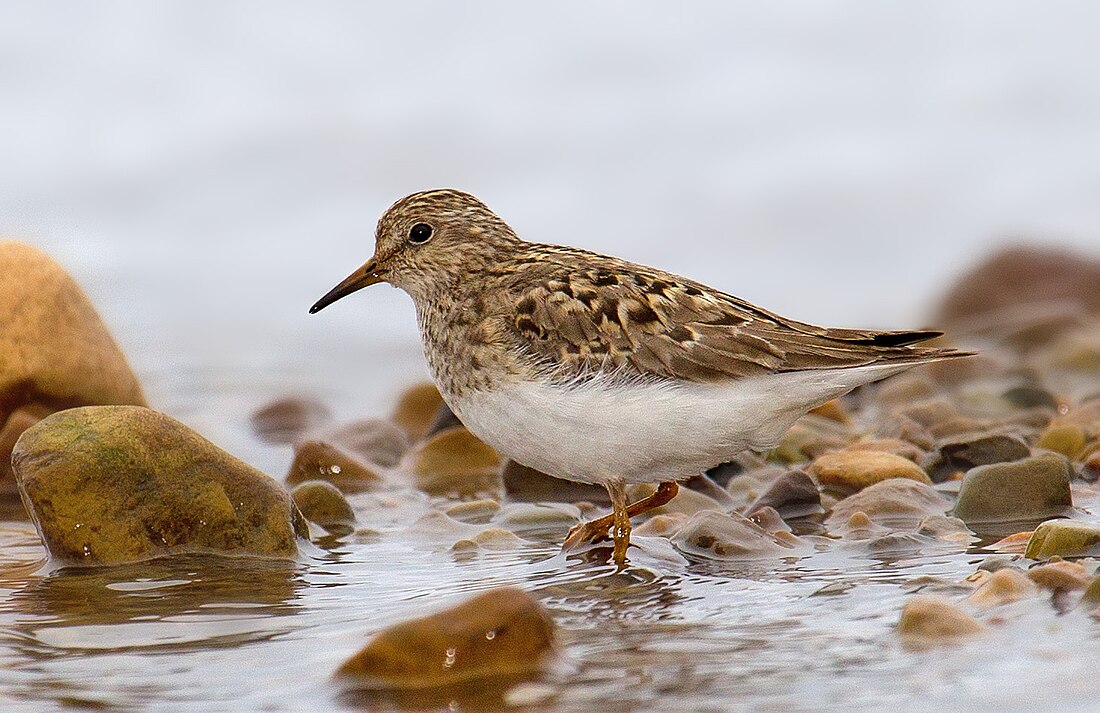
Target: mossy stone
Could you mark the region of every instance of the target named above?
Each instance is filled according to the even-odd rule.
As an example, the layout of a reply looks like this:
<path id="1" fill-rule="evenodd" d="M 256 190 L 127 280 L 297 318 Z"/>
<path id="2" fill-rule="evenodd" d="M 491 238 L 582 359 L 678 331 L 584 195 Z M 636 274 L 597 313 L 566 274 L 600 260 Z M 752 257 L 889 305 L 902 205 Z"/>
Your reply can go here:
<path id="1" fill-rule="evenodd" d="M 69 564 L 102 565 L 139 561 L 166 555 L 195 552 L 285 558 L 297 556 L 297 538 L 309 536 L 306 524 L 290 497 L 274 480 L 219 448 L 176 420 L 150 409 L 130 406 L 100 406 L 71 409 L 52 414 L 24 432 L 14 448 L 13 464 L 22 497 L 53 560 Z"/>

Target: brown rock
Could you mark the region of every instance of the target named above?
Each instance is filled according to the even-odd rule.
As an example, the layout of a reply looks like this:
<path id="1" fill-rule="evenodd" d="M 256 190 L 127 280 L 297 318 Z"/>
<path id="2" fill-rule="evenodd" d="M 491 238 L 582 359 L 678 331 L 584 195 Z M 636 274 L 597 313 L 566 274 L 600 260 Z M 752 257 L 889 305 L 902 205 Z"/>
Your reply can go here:
<path id="1" fill-rule="evenodd" d="M 947 327 L 969 323 L 980 323 L 980 318 L 989 316 L 1005 309 L 1027 304 L 1060 302 L 1076 304 L 1091 314 L 1100 314 L 1100 261 L 1058 248 L 1031 246 L 1018 246 L 1004 249 L 960 278 L 944 299 L 935 323 Z"/>
<path id="2" fill-rule="evenodd" d="M 398 624 L 381 632 L 365 647 L 343 664 L 337 672 L 337 676 L 370 688 L 429 689 L 478 681 L 491 682 L 497 679 L 532 678 L 539 676 L 552 660 L 556 649 L 554 624 L 543 608 L 526 592 L 514 587 L 505 587 L 487 592 L 458 605 L 432 615 Z"/>
<path id="3" fill-rule="evenodd" d="M 939 448 L 937 454 L 926 463 L 926 469 L 934 482 L 942 482 L 949 479 L 956 473 L 964 473 L 977 466 L 995 463 L 1016 461 L 1028 457 L 1031 453 L 1028 445 L 1018 438 L 1002 434 L 986 434 L 966 438 L 954 439 L 942 444 Z"/>
<path id="4" fill-rule="evenodd" d="M 396 467 L 410 446 L 410 442 L 404 430 L 393 423 L 382 419 L 359 419 L 316 434 L 310 438 L 331 444 L 370 463 L 386 468 Z"/>
<path id="5" fill-rule="evenodd" d="M 570 503 L 584 501 L 599 504 L 609 504 L 610 500 L 606 489 L 600 486 L 573 482 L 551 476 L 508 459 L 503 465 L 502 476 L 505 491 L 511 500 L 525 502 L 565 502 Z"/>
<path id="6" fill-rule="evenodd" d="M 1048 453 L 1011 462 L 982 465 L 970 470 L 962 482 L 954 513 L 970 525 L 993 522 L 1018 522 L 1039 520 L 1064 513 L 1072 504 L 1070 481 L 1072 474 L 1068 461 L 1063 455 Z"/>
<path id="7" fill-rule="evenodd" d="M 847 446 L 844 450 L 857 451 L 872 451 L 890 453 L 900 456 L 919 464 L 925 456 L 925 451 L 908 441 L 894 438 L 881 438 L 854 442 Z"/>
<path id="8" fill-rule="evenodd" d="M 432 495 L 441 495 L 459 497 L 473 497 L 496 494 L 502 489 L 500 456 L 489 446 L 485 444 L 464 428 L 457 427 L 438 433 L 415 446 L 405 457 L 404 466 L 413 476 L 417 488 Z"/>
<path id="9" fill-rule="evenodd" d="M 461 421 L 444 402 L 436 412 L 432 420 L 429 424 L 422 438 L 427 438 L 441 431 L 457 426 L 464 426 Z"/>
<path id="10" fill-rule="evenodd" d="M 400 397 L 392 415 L 391 420 L 404 429 L 411 442 L 415 442 L 424 437 L 444 402 L 436 387 L 431 382 L 422 382 L 407 389 Z"/>
<path id="11" fill-rule="evenodd" d="M 84 293 L 66 272 L 48 256 L 32 247 L 14 242 L 0 242 L 0 495 L 15 495 L 16 489 L 10 468 L 11 447 L 21 432 L 48 413 L 81 405 L 114 404 L 145 405 L 146 401 L 139 384 L 123 355 Z"/>
<path id="12" fill-rule="evenodd" d="M 257 410 L 251 416 L 251 425 L 256 436 L 265 443 L 280 444 L 290 444 L 307 432 L 321 427 L 332 419 L 332 415 L 326 404 L 317 399 L 303 396 L 287 396 L 271 402 Z"/>
<path id="13" fill-rule="evenodd" d="M 996 569 L 984 583 L 967 598 L 972 603 L 982 607 L 994 607 L 1014 602 L 1037 594 L 1038 590 L 1035 584 L 1023 572 L 1011 567 Z"/>
<path id="14" fill-rule="evenodd" d="M 13 464 L 23 499 L 53 560 L 70 564 L 100 565 L 132 562 L 181 553 L 211 553 L 286 558 L 297 556 L 297 537 L 309 536 L 305 522 L 289 496 L 275 481 L 217 447 L 177 421 L 150 409 L 128 406 L 101 406 L 72 409 L 48 416 L 23 434 L 13 452 Z"/>
<path id="15" fill-rule="evenodd" d="M 309 439 L 297 443 L 295 447 L 295 458 L 286 477 L 286 481 L 290 486 L 313 480 L 326 480 L 345 493 L 355 493 L 378 489 L 383 486 L 385 481 L 376 468 L 361 458 L 336 445 L 319 440 Z"/>
<path id="16" fill-rule="evenodd" d="M 977 620 L 950 601 L 942 597 L 926 595 L 918 595 L 910 598 L 902 611 L 897 630 L 906 645 L 915 648 L 924 648 L 953 643 L 980 633 L 985 629 Z"/>
<path id="17" fill-rule="evenodd" d="M 824 512 L 821 502 L 821 495 L 816 483 L 802 470 L 793 470 L 787 472 L 774 481 L 769 488 L 744 510 L 745 514 L 750 516 L 762 508 L 773 508 L 784 520 L 804 517 Z"/>
<path id="18" fill-rule="evenodd" d="M 1053 561 L 1031 568 L 1027 573 L 1028 578 L 1041 588 L 1055 591 L 1084 589 L 1089 586 L 1091 579 L 1083 566 L 1077 562 L 1061 561 Z"/>
<path id="19" fill-rule="evenodd" d="M 327 481 L 319 480 L 301 482 L 291 492 L 291 496 L 304 517 L 332 532 L 345 531 L 349 532 L 353 529 L 356 519 L 354 511 L 339 489 Z"/>
<path id="20" fill-rule="evenodd" d="M 908 459 L 893 454 L 871 451 L 839 451 L 822 455 L 810 466 L 809 471 L 823 487 L 842 492 L 855 492 L 874 484 L 885 480 L 902 478 L 928 484 L 932 482 L 921 468 Z"/>

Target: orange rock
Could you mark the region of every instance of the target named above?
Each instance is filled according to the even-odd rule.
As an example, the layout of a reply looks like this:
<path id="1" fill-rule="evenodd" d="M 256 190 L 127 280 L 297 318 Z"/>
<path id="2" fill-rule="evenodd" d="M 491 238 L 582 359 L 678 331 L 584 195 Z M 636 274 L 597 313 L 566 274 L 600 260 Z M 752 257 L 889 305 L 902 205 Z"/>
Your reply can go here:
<path id="1" fill-rule="evenodd" d="M 1027 573 L 1028 578 L 1041 588 L 1052 590 L 1069 590 L 1084 589 L 1089 586 L 1091 579 L 1082 565 L 1076 562 L 1064 561 L 1053 561 L 1048 563 L 1031 568 Z"/>
<path id="2" fill-rule="evenodd" d="M 898 478 L 907 479 L 931 485 L 931 481 L 922 469 L 912 461 L 894 454 L 872 451 L 839 451 L 819 456 L 807 471 L 815 477 L 822 486 L 845 492 L 855 492 L 881 481 Z"/>
<path id="3" fill-rule="evenodd" d="M 846 425 L 851 424 L 851 418 L 837 399 L 834 399 L 808 412 Z"/>
<path id="4" fill-rule="evenodd" d="M 463 497 L 471 497 L 497 493 L 503 489 L 501 477 L 501 460 L 496 451 L 462 427 L 454 427 L 438 433 L 414 447 L 405 457 L 404 466 L 413 476 L 417 488 L 430 494 Z"/>
<path id="5" fill-rule="evenodd" d="M 1034 531 L 1025 531 L 1010 535 L 988 546 L 987 549 L 995 552 L 1007 554 L 1023 554 Z"/>
<path id="6" fill-rule="evenodd" d="M 0 494 L 14 495 L 15 485 L 10 468 L 11 447 L 22 431 L 46 414 L 67 408 L 89 405 L 146 405 L 144 394 L 125 358 L 83 291 L 59 264 L 35 248 L 17 242 L 0 242 L 0 446 Z"/>
<path id="7" fill-rule="evenodd" d="M 423 437 L 433 422 L 437 413 L 444 402 L 435 385 L 429 382 L 422 382 L 411 387 L 404 391 L 400 397 L 391 416 L 392 420 L 408 434 L 410 440 L 415 442 Z"/>
<path id="8" fill-rule="evenodd" d="M 970 602 L 983 607 L 994 607 L 1020 600 L 1038 593 L 1036 585 L 1022 572 L 1011 567 L 1004 567 L 993 572 L 989 579 L 967 598 Z"/>
<path id="9" fill-rule="evenodd" d="M 985 627 L 973 617 L 945 598 L 927 595 L 917 595 L 910 598 L 903 609 L 896 629 L 906 645 L 915 648 L 925 648 L 954 643 L 981 633 Z"/>

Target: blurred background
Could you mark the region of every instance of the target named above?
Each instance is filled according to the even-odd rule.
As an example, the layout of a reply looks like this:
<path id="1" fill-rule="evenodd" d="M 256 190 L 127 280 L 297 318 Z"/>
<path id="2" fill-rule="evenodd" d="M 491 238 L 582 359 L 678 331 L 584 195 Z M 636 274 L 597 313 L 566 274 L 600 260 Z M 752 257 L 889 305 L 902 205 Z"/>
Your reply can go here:
<path id="1" fill-rule="evenodd" d="M 238 437 L 224 425 L 274 395 L 292 391 L 321 394 L 344 416 L 375 415 L 401 386 L 424 375 L 411 300 L 398 291 L 376 287 L 310 318 L 307 307 L 372 253 L 374 221 L 391 202 L 414 190 L 451 185 L 479 195 L 529 240 L 574 244 L 685 274 L 793 317 L 838 326 L 915 327 L 928 321 L 936 300 L 961 273 L 1004 241 L 1019 238 L 1094 251 L 1100 246 L 1100 93 L 1096 6 L 1089 3 L 958 2 L 602 3 L 399 2 L 383 3 L 186 2 L 3 3 L 0 11 L 0 235 L 41 246 L 62 262 L 87 289 L 144 382 L 152 403 L 230 441 Z"/>

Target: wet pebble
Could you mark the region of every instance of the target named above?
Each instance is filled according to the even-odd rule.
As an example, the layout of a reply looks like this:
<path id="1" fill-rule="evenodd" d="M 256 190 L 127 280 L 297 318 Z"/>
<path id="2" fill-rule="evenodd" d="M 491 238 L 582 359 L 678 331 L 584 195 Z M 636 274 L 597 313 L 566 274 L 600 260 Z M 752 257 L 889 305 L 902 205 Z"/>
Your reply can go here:
<path id="1" fill-rule="evenodd" d="M 854 513 L 861 512 L 879 524 L 897 527 L 916 527 L 921 521 L 930 516 L 944 514 L 951 506 L 950 500 L 927 484 L 905 479 L 894 479 L 880 482 L 840 501 L 834 508 L 826 524 L 832 526 L 847 521 Z"/>
<path id="2" fill-rule="evenodd" d="M 781 544 L 780 540 L 753 522 L 737 514 L 729 515 L 720 512 L 705 511 L 696 513 L 671 539 L 678 550 L 686 554 L 707 559 L 728 560 L 750 559 L 764 557 L 789 556 L 796 554 L 789 545 Z"/>
<path id="3" fill-rule="evenodd" d="M 83 407 L 53 414 L 26 431 L 17 444 L 12 458 L 19 485 L 51 558 L 70 564 L 114 564 L 139 561 L 172 554 L 199 552 L 291 558 L 298 554 L 297 538 L 308 536 L 308 527 L 291 498 L 274 480 L 222 450 L 174 419 L 146 408 L 127 406 Z"/>
<path id="4" fill-rule="evenodd" d="M 496 451 L 478 439 L 464 428 L 456 427 L 438 433 L 416 445 L 404 458 L 403 467 L 413 476 L 416 487 L 432 495 L 466 498 L 473 498 L 499 494 L 503 489 L 501 478 L 501 460 Z"/>
<path id="5" fill-rule="evenodd" d="M 993 572 L 966 600 L 970 603 L 980 607 L 995 607 L 1014 602 L 1038 594 L 1038 588 L 1026 574 L 1013 567 L 1003 567 Z"/>
<path id="6" fill-rule="evenodd" d="M 1062 561 L 1054 561 L 1031 568 L 1027 572 L 1027 577 L 1038 586 L 1051 591 L 1084 589 L 1089 586 L 1091 579 L 1084 566 L 1076 562 Z"/>
<path id="7" fill-rule="evenodd" d="M 954 513 L 970 525 L 993 522 L 1038 520 L 1060 514 L 1072 505 L 1070 486 L 1071 470 L 1068 462 L 1064 456 L 1053 454 L 1041 454 L 1017 461 L 979 466 L 970 470 L 962 481 Z"/>
<path id="8" fill-rule="evenodd" d="M 319 480 L 301 482 L 291 491 L 291 495 L 302 514 L 306 519 L 323 527 L 331 532 L 344 531 L 353 531 L 356 518 L 354 511 L 339 489 L 327 481 Z"/>
<path id="9" fill-rule="evenodd" d="M 378 466 L 385 468 L 394 468 L 411 445 L 405 431 L 393 423 L 382 419 L 358 419 L 311 435 L 312 439 L 332 444 L 347 452 Z"/>
<path id="10" fill-rule="evenodd" d="M 924 648 L 953 643 L 979 634 L 984 630 L 984 626 L 968 613 L 946 598 L 930 595 L 915 595 L 908 600 L 903 608 L 897 628 L 898 633 L 906 645 L 913 648 Z"/>
<path id="11" fill-rule="evenodd" d="M 1047 428 L 1038 440 L 1037 447 L 1059 453 L 1071 459 L 1079 455 L 1085 448 L 1087 444 L 1087 435 L 1081 426 L 1070 423 L 1056 423 Z"/>
<path id="12" fill-rule="evenodd" d="M 813 462 L 808 471 L 822 487 L 842 493 L 852 493 L 883 481 L 894 479 L 906 479 L 931 485 L 931 481 L 921 468 L 910 460 L 894 454 L 871 451 L 839 451 L 823 455 Z"/>
<path id="13" fill-rule="evenodd" d="M 943 482 L 956 473 L 964 473 L 977 466 L 995 463 L 1016 461 L 1028 457 L 1031 453 L 1028 445 L 1018 438 L 1001 434 L 985 434 L 962 439 L 954 439 L 940 445 L 936 456 L 927 463 L 927 471 L 934 482 Z"/>
<path id="14" fill-rule="evenodd" d="M 578 522 L 581 518 L 581 512 L 575 505 L 564 503 L 512 503 L 502 507 L 490 520 L 495 524 L 513 530 L 521 530 L 559 528 L 567 528 Z"/>
<path id="15" fill-rule="evenodd" d="M 715 499 L 693 490 L 681 486 L 675 495 L 669 503 L 648 512 L 655 515 L 660 514 L 679 513 L 690 515 L 703 511 L 719 511 L 723 509 Z M 632 485 L 628 487 L 628 501 L 634 502 L 651 495 L 656 492 L 658 485 L 649 483 Z"/>
<path id="16" fill-rule="evenodd" d="M 383 486 L 385 481 L 377 468 L 359 456 L 335 444 L 316 439 L 306 439 L 295 444 L 295 456 L 286 478 L 286 482 L 291 485 L 313 480 L 327 480 L 344 493 L 358 493 L 377 489 Z"/>
<path id="17" fill-rule="evenodd" d="M 773 508 L 784 520 L 800 518 L 825 512 L 821 502 L 821 495 L 817 485 L 808 474 L 800 470 L 792 470 L 784 473 L 778 478 L 754 501 L 744 509 L 744 513 L 749 516 L 763 508 Z"/>
<path id="18" fill-rule="evenodd" d="M 1044 522 L 1038 526 L 1029 539 L 1024 553 L 1027 558 L 1041 560 L 1055 556 L 1063 557 L 1074 556 L 1089 556 L 1100 555 L 1100 524 L 1073 520 L 1060 519 Z"/>
<path id="19" fill-rule="evenodd" d="M 347 685 L 374 688 L 425 689 L 477 681 L 487 686 L 498 685 L 501 678 L 507 678 L 510 686 L 515 678 L 535 677 L 545 671 L 557 651 L 555 626 L 547 613 L 532 596 L 517 588 L 506 587 L 492 590 L 437 613 L 395 625 L 379 633 L 361 650 L 346 661 L 336 673 Z"/>

